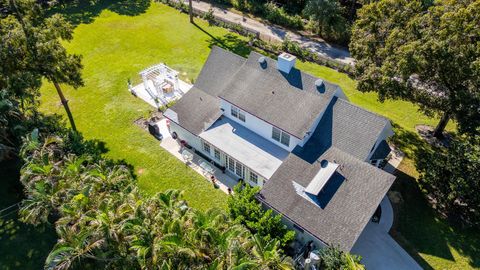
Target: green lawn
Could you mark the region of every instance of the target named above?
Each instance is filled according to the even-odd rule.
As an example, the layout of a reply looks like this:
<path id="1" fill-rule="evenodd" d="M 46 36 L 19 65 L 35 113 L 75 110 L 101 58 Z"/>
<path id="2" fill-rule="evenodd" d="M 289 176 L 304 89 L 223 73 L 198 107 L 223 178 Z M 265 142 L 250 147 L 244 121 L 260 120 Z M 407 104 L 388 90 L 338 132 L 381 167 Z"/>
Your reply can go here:
<path id="1" fill-rule="evenodd" d="M 248 54 L 244 39 L 217 27 L 211 27 L 197 19 L 198 26 L 188 24 L 188 16 L 163 5 L 140 1 L 134 5 L 126 1 L 113 4 L 107 0 L 100 0 L 89 6 L 70 7 L 58 11 L 68 15 L 69 19 L 77 25 L 73 41 L 65 46 L 72 52 L 83 55 L 85 87 L 75 90 L 64 86 L 79 130 L 87 137 L 104 141 L 109 151 L 107 155 L 115 159 L 123 159 L 134 166 L 140 187 L 149 194 L 171 188 L 185 190 L 185 196 L 192 206 L 203 209 L 213 206 L 225 207 L 226 196 L 220 191 L 213 189 L 207 181 L 160 148 L 157 141 L 132 123 L 136 118 L 148 115 L 151 108 L 143 102 L 130 96 L 126 88 L 127 78 L 137 79 L 139 70 L 162 61 L 180 71 L 184 79 L 193 80 L 197 75 L 209 52 L 209 46 L 218 45 L 243 55 Z M 474 247 L 480 237 L 478 233 L 465 231 L 449 225 L 437 217 L 429 207 L 415 182 L 415 168 L 408 159 L 403 166 L 404 177 L 410 181 L 407 187 L 401 184 L 393 188 L 402 195 L 403 201 L 399 206 L 399 219 L 396 226 L 397 238 L 425 267 L 439 269 L 467 269 L 479 266 L 479 252 Z M 347 76 L 330 69 L 309 63 L 298 63 L 298 67 L 308 72 L 340 85 L 352 102 L 390 118 L 396 126 L 396 142 L 411 156 L 420 145 L 413 129 L 416 124 L 435 124 L 436 120 L 429 119 L 417 111 L 417 107 L 407 102 L 397 101 L 378 102 L 374 94 L 364 94 L 355 90 L 355 82 Z M 42 89 L 42 108 L 45 112 L 64 114 L 52 85 L 46 84 Z M 442 252 L 437 252 L 438 247 L 446 247 Z M 396 183 L 405 183 L 401 179 Z"/>

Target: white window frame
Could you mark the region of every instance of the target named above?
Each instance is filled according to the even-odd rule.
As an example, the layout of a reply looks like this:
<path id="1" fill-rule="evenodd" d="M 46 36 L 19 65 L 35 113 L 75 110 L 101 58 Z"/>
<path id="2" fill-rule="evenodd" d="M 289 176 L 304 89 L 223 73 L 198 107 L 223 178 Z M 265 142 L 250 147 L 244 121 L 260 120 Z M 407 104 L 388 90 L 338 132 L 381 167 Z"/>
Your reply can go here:
<path id="1" fill-rule="evenodd" d="M 227 169 L 233 173 L 235 172 L 235 159 L 234 161 L 231 157 L 227 156 Z"/>
<path id="2" fill-rule="evenodd" d="M 258 175 L 252 171 L 249 172 L 250 181 L 256 184 L 258 184 Z"/>
<path id="3" fill-rule="evenodd" d="M 219 149 L 215 147 L 214 148 L 214 157 L 218 160 L 220 160 L 221 156 L 221 153 Z"/>
<path id="4" fill-rule="evenodd" d="M 236 118 L 243 122 L 246 122 L 246 117 L 244 112 L 238 108 L 232 105 L 231 108 L 231 115 Z"/>
<path id="5" fill-rule="evenodd" d="M 202 149 L 203 151 L 208 153 L 210 156 L 211 152 L 211 145 L 207 142 L 202 140 Z M 208 147 L 208 151 L 207 149 Z"/>
<path id="6" fill-rule="evenodd" d="M 288 147 L 289 147 L 290 141 L 290 135 L 282 130 L 274 126 L 272 126 L 272 139 Z"/>
<path id="7" fill-rule="evenodd" d="M 290 135 L 284 132 L 282 132 L 281 135 L 280 143 L 281 143 L 288 147 L 290 143 Z"/>

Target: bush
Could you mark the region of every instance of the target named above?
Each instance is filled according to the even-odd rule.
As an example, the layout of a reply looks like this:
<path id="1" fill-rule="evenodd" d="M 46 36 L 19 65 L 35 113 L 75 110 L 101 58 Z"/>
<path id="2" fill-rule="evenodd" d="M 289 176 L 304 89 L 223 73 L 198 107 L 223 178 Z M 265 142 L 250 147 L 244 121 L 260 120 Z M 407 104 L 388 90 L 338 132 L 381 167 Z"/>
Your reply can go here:
<path id="1" fill-rule="evenodd" d="M 290 230 L 282 223 L 281 215 L 275 215 L 271 209 L 265 211 L 260 203 L 256 200 L 255 196 L 259 191 L 259 187 L 251 187 L 248 185 L 242 188 L 241 184 L 234 187 L 234 195 L 230 196 L 228 200 L 229 214 L 231 218 L 237 222 L 246 226 L 253 234 L 257 234 L 263 238 L 267 243 L 273 239 L 279 240 L 282 246 L 284 247 L 293 240 L 295 235 L 294 231 Z"/>
<path id="2" fill-rule="evenodd" d="M 211 7 L 207 12 L 203 14 L 203 18 L 207 21 L 208 21 L 209 25 L 210 25 L 214 24 L 215 20 L 215 16 L 214 15 L 213 10 Z"/>
<path id="3" fill-rule="evenodd" d="M 321 250 L 320 255 L 323 267 L 321 269 L 329 270 L 348 269 L 364 269 L 363 265 L 360 264 L 361 257 L 359 256 L 346 253 L 335 247 L 326 247 Z"/>
<path id="4" fill-rule="evenodd" d="M 263 13 L 264 12 L 265 13 L 265 17 L 271 22 L 282 26 L 289 27 L 296 29 L 303 29 L 303 22 L 302 18 L 298 15 L 290 16 L 292 15 L 287 14 L 283 8 L 281 7 L 277 7 L 277 5 L 272 2 L 268 2 L 268 3 L 264 5 Z"/>

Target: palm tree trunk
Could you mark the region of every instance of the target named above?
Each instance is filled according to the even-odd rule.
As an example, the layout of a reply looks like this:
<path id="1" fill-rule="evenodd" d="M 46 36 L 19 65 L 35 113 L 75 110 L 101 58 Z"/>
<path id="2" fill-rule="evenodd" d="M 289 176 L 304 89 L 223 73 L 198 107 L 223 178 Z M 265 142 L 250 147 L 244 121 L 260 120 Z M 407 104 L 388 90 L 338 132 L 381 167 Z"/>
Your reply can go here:
<path id="1" fill-rule="evenodd" d="M 69 119 L 69 121 L 73 130 L 76 131 L 77 131 L 76 126 L 74 121 L 73 116 L 68 105 L 68 100 L 65 99 L 65 96 L 64 96 L 59 84 L 54 80 L 53 83 L 55 87 L 60 98 L 62 104 L 65 109 L 66 112 Z"/>
<path id="2" fill-rule="evenodd" d="M 193 18 L 193 7 L 192 0 L 189 0 L 189 9 L 190 23 L 194 24 L 192 23 L 194 23 Z"/>
<path id="3" fill-rule="evenodd" d="M 445 112 L 442 116 L 433 133 L 433 136 L 440 139 L 443 138 L 443 132 L 445 129 L 450 119 L 450 115 L 449 114 Z"/>

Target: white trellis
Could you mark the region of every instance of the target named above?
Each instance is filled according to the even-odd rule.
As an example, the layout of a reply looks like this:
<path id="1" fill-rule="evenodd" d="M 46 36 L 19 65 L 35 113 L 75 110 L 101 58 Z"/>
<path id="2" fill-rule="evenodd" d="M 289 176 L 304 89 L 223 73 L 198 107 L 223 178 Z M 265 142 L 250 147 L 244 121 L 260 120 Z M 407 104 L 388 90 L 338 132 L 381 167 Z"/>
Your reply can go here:
<path id="1" fill-rule="evenodd" d="M 142 78 L 144 88 L 150 97 L 154 100 L 158 107 L 166 104 L 181 97 L 185 93 L 181 90 L 179 82 L 178 72 L 161 63 L 150 67 L 144 70 L 139 73 Z"/>

